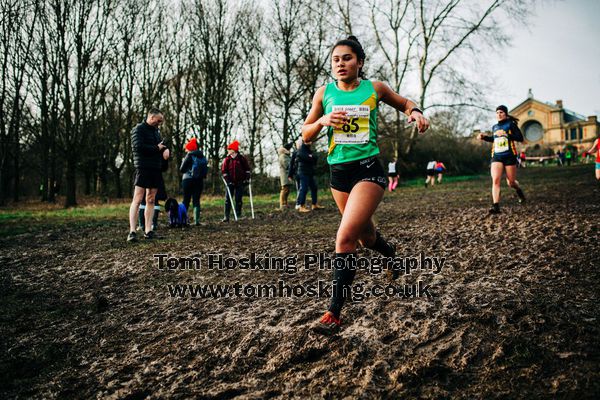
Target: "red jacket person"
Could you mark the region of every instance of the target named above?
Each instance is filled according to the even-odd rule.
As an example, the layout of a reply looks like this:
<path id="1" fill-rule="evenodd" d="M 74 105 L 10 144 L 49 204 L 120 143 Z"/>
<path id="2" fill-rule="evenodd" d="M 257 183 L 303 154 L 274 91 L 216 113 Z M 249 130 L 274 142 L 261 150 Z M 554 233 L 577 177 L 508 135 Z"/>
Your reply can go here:
<path id="1" fill-rule="evenodd" d="M 231 194 L 235 199 L 235 210 L 238 217 L 241 215 L 242 207 L 242 200 L 244 188 L 244 184 L 250 179 L 250 169 L 248 161 L 243 155 L 239 153 L 239 142 L 236 140 L 228 145 L 227 149 L 228 155 L 224 160 L 221 167 L 221 172 Z M 231 207 L 231 201 L 226 189 L 225 198 L 225 212 L 223 222 L 228 222 L 230 217 Z"/>

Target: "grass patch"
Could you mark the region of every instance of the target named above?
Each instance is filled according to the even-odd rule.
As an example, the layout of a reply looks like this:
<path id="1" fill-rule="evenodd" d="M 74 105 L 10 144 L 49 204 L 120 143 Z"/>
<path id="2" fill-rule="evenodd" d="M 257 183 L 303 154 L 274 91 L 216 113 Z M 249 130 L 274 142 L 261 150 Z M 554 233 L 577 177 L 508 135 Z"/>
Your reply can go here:
<path id="1" fill-rule="evenodd" d="M 112 200 L 107 204 L 92 200 L 91 204 L 66 209 L 59 206 L 42 203 L 29 202 L 19 207 L 8 207 L 0 208 L 0 237 L 4 237 L 66 227 L 92 227 L 112 223 L 127 225 L 127 217 L 130 205 L 129 200 Z M 527 191 L 529 185 L 533 186 L 542 185 L 548 188 L 561 185 L 573 175 L 586 174 L 593 174 L 593 164 L 558 168 L 539 168 L 519 170 L 519 178 Z M 426 190 L 445 191 L 464 191 L 463 199 L 475 198 L 489 192 L 489 174 L 461 176 L 444 176 L 444 182 Z M 219 219 L 223 213 L 224 196 L 206 195 L 201 197 L 202 216 L 208 220 Z M 254 195 L 254 206 L 256 214 L 273 212 L 278 206 L 280 193 Z M 401 182 L 400 189 L 394 196 L 399 192 L 412 196 L 422 196 L 424 177 Z M 318 193 L 319 202 L 334 207 L 330 188 L 321 188 Z M 250 214 L 249 198 L 244 196 L 244 211 L 246 215 Z M 292 205 L 296 195 L 294 190 L 290 195 L 289 199 Z M 506 192 L 506 186 L 503 178 L 502 187 Z M 307 201 L 311 201 L 309 195 Z"/>

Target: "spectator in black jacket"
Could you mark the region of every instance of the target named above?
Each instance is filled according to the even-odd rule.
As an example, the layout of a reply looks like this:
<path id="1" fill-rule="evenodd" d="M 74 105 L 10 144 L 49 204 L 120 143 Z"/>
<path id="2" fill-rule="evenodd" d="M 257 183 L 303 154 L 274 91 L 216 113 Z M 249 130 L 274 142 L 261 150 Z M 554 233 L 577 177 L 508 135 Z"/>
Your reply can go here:
<path id="1" fill-rule="evenodd" d="M 162 181 L 161 167 L 164 159 L 168 159 L 170 154 L 168 148 L 163 144 L 159 129 L 164 120 L 164 115 L 159 109 L 153 108 L 148 111 L 146 120 L 135 127 L 131 133 L 133 158 L 136 171 L 134 192 L 129 214 L 130 231 L 126 241 L 131 242 L 138 241 L 135 230 L 137 213 L 145 194 L 146 201 L 144 237 L 148 239 L 154 238 L 154 232 L 152 228 L 152 221 L 154 212 L 155 198 Z"/>
<path id="2" fill-rule="evenodd" d="M 311 142 L 304 142 L 300 147 L 297 153 L 296 157 L 298 165 L 297 169 L 300 182 L 300 187 L 296 205 L 299 212 L 309 212 L 312 210 L 305 206 L 306 197 L 309 187 L 311 191 L 312 209 L 313 210 L 322 209 L 322 206 L 318 205 L 317 198 L 317 186 L 314 177 L 317 158 L 315 154 L 313 154 L 311 147 Z"/>
<path id="3" fill-rule="evenodd" d="M 302 144 L 302 140 L 300 137 L 292 146 L 293 150 L 291 154 L 290 161 L 288 168 L 288 179 L 294 183 L 296 188 L 296 204 L 298 198 L 299 190 L 300 185 L 298 175 L 298 161 L 297 156 L 298 150 Z M 297 210 L 299 207 L 297 204 L 295 207 Z"/>
<path id="4" fill-rule="evenodd" d="M 207 160 L 203 153 L 199 148 L 198 143 L 196 138 L 192 138 L 185 146 L 186 155 L 180 167 L 180 172 L 183 173 L 182 180 L 182 184 L 184 195 L 183 202 L 189 215 L 190 215 L 189 208 L 191 198 L 194 210 L 194 225 L 199 226 L 201 209 L 200 206 L 200 199 L 203 189 L 204 180 L 208 171 Z"/>

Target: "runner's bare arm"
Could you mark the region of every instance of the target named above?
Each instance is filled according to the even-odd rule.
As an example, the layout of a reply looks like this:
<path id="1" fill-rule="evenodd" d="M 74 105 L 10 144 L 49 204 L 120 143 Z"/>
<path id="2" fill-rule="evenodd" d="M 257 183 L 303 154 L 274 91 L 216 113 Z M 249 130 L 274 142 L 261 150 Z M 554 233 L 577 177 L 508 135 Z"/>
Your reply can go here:
<path id="1" fill-rule="evenodd" d="M 339 127 L 347 121 L 346 112 L 344 111 L 333 112 L 325 116 L 322 104 L 323 97 L 325 90 L 324 86 L 318 89 L 313 98 L 311 109 L 302 127 L 302 137 L 305 142 L 310 142 L 315 140 L 322 128 L 326 126 Z"/>
<path id="2" fill-rule="evenodd" d="M 598 139 L 596 139 L 593 143 L 589 150 L 587 150 L 588 153 L 592 153 L 596 151 L 599 144 L 600 144 L 600 140 Z"/>
<path id="3" fill-rule="evenodd" d="M 404 113 L 409 117 L 408 120 L 409 123 L 415 121 L 418 129 L 421 134 L 429 128 L 429 122 L 420 111 L 414 102 L 400 95 L 393 90 L 386 84 L 382 82 L 374 81 L 373 85 L 377 93 L 379 99 L 385 103 Z"/>

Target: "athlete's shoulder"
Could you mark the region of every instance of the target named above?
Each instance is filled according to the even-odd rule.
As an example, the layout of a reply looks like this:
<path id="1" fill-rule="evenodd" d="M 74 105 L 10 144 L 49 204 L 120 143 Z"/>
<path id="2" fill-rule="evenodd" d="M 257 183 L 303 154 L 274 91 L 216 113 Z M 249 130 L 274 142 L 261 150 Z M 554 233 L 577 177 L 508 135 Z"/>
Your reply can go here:
<path id="1" fill-rule="evenodd" d="M 370 82 L 374 89 L 378 91 L 383 90 L 389 90 L 390 88 L 390 86 L 386 83 L 382 81 L 374 80 L 368 80 L 368 82 Z"/>
<path id="2" fill-rule="evenodd" d="M 314 95 L 313 98 L 314 101 L 321 101 L 324 99 L 324 95 L 326 91 L 327 85 L 323 85 L 316 90 Z"/>
<path id="3" fill-rule="evenodd" d="M 372 83 L 371 84 L 373 89 L 376 93 L 378 101 L 383 100 L 389 97 L 390 94 L 394 92 L 392 88 L 385 82 L 373 80 L 368 82 Z"/>

